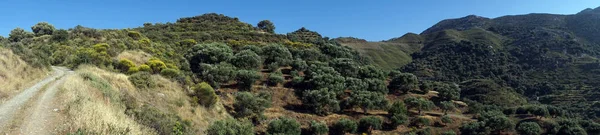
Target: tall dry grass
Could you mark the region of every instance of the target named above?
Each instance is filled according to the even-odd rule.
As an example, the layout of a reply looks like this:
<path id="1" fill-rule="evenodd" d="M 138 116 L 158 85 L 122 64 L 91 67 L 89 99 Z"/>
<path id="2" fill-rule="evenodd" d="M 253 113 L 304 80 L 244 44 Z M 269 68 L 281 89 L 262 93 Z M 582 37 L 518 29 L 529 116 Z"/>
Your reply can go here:
<path id="1" fill-rule="evenodd" d="M 153 56 L 149 54 L 139 50 L 137 51 L 125 51 L 119 54 L 117 57 L 118 60 L 122 59 L 126 59 L 130 60 L 136 64 L 136 65 L 140 65 L 145 63 Z"/>
<path id="2" fill-rule="evenodd" d="M 125 108 L 116 105 L 110 101 L 109 97 L 105 97 L 102 90 L 93 86 L 79 74 L 90 74 L 98 76 L 101 74 L 79 70 L 76 75 L 69 76 L 66 81 L 59 89 L 58 99 L 61 99 L 64 106 L 65 124 L 61 127 L 64 132 L 70 133 L 79 130 L 83 130 L 87 133 L 94 134 L 157 134 L 147 127 L 139 124 L 133 119 L 124 114 Z M 127 80 L 125 76 L 120 76 L 116 75 L 111 77 L 114 79 Z M 119 92 L 117 91 L 107 91 L 110 92 Z"/>
<path id="3" fill-rule="evenodd" d="M 76 75 L 69 77 L 66 83 L 61 88 L 61 99 L 64 99 L 66 106 L 67 121 L 71 123 L 63 128 L 68 132 L 73 132 L 79 129 L 84 129 L 89 132 L 104 134 L 117 134 L 129 130 L 129 134 L 156 134 L 157 132 L 151 128 L 143 125 L 136 122 L 135 118 L 126 114 L 126 105 L 133 101 L 139 106 L 145 105 L 149 105 L 165 113 L 178 115 L 182 120 L 190 121 L 194 134 L 202 134 L 213 121 L 231 117 L 222 105 L 218 104 L 213 108 L 208 109 L 201 106 L 197 106 L 190 102 L 191 100 L 179 84 L 175 82 L 157 75 L 153 75 L 149 81 L 156 81 L 157 87 L 146 89 L 138 89 L 128 80 L 128 76 L 123 74 L 106 71 L 95 67 L 87 66 L 82 66 L 76 71 Z M 113 131 L 107 131 L 107 129 L 113 129 Z M 106 83 L 108 87 L 104 87 Z"/>
<path id="4" fill-rule="evenodd" d="M 48 70 L 39 68 L 35 68 L 29 65 L 18 56 L 14 54 L 11 50 L 7 49 L 0 48 L 0 103 L 16 94 L 20 93 L 24 89 L 33 84 L 35 84 L 36 80 L 40 80 L 48 75 Z"/>

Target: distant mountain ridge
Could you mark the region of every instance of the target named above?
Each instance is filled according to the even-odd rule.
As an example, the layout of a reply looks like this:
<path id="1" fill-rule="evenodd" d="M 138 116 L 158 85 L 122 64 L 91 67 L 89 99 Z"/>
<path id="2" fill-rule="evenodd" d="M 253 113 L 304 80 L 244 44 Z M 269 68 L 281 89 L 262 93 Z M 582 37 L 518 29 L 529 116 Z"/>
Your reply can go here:
<path id="1" fill-rule="evenodd" d="M 579 91 L 587 91 L 581 96 L 599 93 L 596 88 L 600 86 L 600 59 L 600 8 L 586 9 L 576 14 L 564 15 L 537 13 L 522 15 L 512 15 L 495 18 L 489 18 L 473 15 L 460 18 L 443 20 L 419 34 L 407 34 L 399 38 L 395 38 L 381 42 L 355 43 L 351 45 L 347 43 L 340 43 L 358 50 L 364 54 L 376 54 L 366 56 L 375 59 L 386 53 L 386 51 L 372 52 L 363 48 L 376 48 L 377 43 L 393 43 L 398 45 L 390 47 L 401 48 L 393 55 L 408 54 L 411 58 L 395 57 L 388 58 L 374 63 L 386 67 L 392 65 L 404 72 L 409 72 L 425 79 L 458 83 L 474 79 L 486 79 L 493 80 L 503 86 L 510 86 L 514 91 L 530 97 L 541 97 L 547 104 L 554 99 L 571 100 L 558 94 L 574 90 Z M 582 102 L 597 101 L 597 98 L 573 98 L 574 102 Z M 420 49 L 414 50 L 400 47 L 399 44 L 408 44 Z M 399 63 L 388 63 L 392 61 L 411 61 L 407 64 Z"/>

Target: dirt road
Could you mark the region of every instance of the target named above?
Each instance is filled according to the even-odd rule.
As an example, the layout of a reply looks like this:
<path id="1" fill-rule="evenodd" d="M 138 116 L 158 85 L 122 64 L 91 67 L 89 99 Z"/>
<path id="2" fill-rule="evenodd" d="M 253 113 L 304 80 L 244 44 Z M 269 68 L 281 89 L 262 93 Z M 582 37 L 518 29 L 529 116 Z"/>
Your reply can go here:
<path id="1" fill-rule="evenodd" d="M 31 87 L 24 90 L 22 92 L 0 105 L 0 133 L 7 133 L 16 129 L 19 134 L 51 134 L 51 129 L 46 128 L 47 126 L 51 126 L 54 124 L 48 122 L 57 113 L 51 113 L 54 111 L 52 105 L 57 88 L 55 88 L 65 81 L 65 76 L 73 73 L 66 68 L 60 67 L 52 67 L 54 73 Z"/>

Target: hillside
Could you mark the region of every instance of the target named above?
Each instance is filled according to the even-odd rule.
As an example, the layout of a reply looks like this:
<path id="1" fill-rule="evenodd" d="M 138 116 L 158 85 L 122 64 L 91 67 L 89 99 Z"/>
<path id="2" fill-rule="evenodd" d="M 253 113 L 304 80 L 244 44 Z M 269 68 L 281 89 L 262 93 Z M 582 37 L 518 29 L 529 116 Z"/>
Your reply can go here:
<path id="1" fill-rule="evenodd" d="M 321 133 L 341 134 L 380 133 L 391 134 L 413 132 L 455 132 L 461 123 L 471 121 L 468 116 L 457 113 L 467 109 L 463 106 L 449 116 L 443 115 L 447 124 L 449 119 L 456 119 L 456 125 L 432 126 L 434 122 L 441 123 L 440 110 L 431 99 L 435 94 L 426 95 L 431 88 L 416 88 L 421 83 L 411 74 L 395 72 L 391 73 L 370 64 L 369 60 L 356 51 L 306 28 L 302 28 L 286 34 L 273 34 L 274 24 L 268 20 L 262 21 L 256 26 L 251 25 L 221 14 L 210 13 L 198 16 L 182 18 L 173 23 L 145 23 L 142 27 L 127 29 L 96 29 L 79 26 L 69 29 L 56 29 L 49 23 L 41 22 L 31 27 L 33 33 L 20 28 L 13 29 L 8 38 L 0 38 L 1 47 L 10 49 L 27 63 L 43 69 L 50 66 L 64 66 L 74 70 L 46 88 L 45 86 L 35 90 L 47 90 L 41 97 L 35 96 L 28 102 L 39 101 L 35 108 L 26 107 L 20 111 L 37 110 L 37 106 L 56 108 L 51 115 L 58 117 L 43 124 L 24 119 L 26 114 L 15 117 L 6 124 L 11 125 L 5 132 L 19 134 L 32 129 L 30 125 L 49 125 L 42 130 L 54 128 L 54 132 L 60 134 L 253 134 L 302 134 Z M 403 103 L 402 99 L 412 99 L 428 106 L 418 110 L 432 110 L 422 113 L 413 113 Z M 58 88 L 59 92 L 53 96 L 45 96 Z M 396 110 L 389 112 L 387 108 L 394 103 Z M 435 103 L 456 99 L 452 97 L 440 100 Z M 52 126 L 52 122 L 69 124 Z M 457 94 L 456 89 L 443 90 Z M 35 111 L 33 116 L 45 116 Z M 449 86 L 438 82 L 440 88 Z M 412 120 L 420 124 L 411 124 Z"/>
<path id="2" fill-rule="evenodd" d="M 11 50 L 4 48 L 0 48 L 0 87 L 0 104 L 13 96 L 18 93 L 20 93 L 23 88 L 26 88 L 32 85 L 38 80 L 47 76 L 48 71 L 43 68 L 38 68 L 31 66 L 24 61 L 17 55 L 14 54 Z"/>
<path id="3" fill-rule="evenodd" d="M 600 43 L 594 35 L 600 32 L 594 30 L 599 18 L 599 9 L 588 9 L 577 14 L 569 15 L 535 14 L 507 16 L 492 19 L 475 16 L 468 16 L 463 18 L 444 20 L 421 33 L 421 36 L 426 37 L 425 46 L 420 52 L 413 55 L 414 62 L 405 66 L 403 71 L 412 72 L 421 77 L 429 77 L 436 80 L 459 82 L 471 79 L 479 79 L 483 78 L 496 80 L 500 83 L 514 88 L 518 91 L 530 97 L 543 96 L 567 90 L 587 90 L 593 93 L 593 88 L 598 86 L 596 69 L 598 64 L 597 58 L 599 53 Z M 546 85 L 546 88 L 539 88 Z"/>
<path id="4" fill-rule="evenodd" d="M 412 61 L 411 54 L 421 49 L 422 45 L 422 41 L 421 37 L 415 34 L 409 33 L 399 38 L 388 40 L 390 41 L 374 42 L 369 42 L 365 40 L 351 37 L 344 37 L 333 39 L 338 43 L 343 46 L 347 46 L 358 51 L 362 55 L 368 58 L 368 60 L 379 66 L 383 69 L 390 70 L 406 65 Z"/>
<path id="5" fill-rule="evenodd" d="M 237 18 L 214 13 L 182 18 L 172 23 L 146 23 L 139 27 L 126 29 L 96 29 L 79 26 L 69 29 L 58 29 L 44 21 L 31 27 L 33 33 L 20 28 L 13 29 L 7 38 L 0 37 L 0 44 L 22 58 L 21 66 L 42 70 L 52 66 L 64 66 L 74 70 L 52 86 L 58 85 L 59 92 L 55 95 L 59 123 L 67 123 L 54 128 L 60 134 L 208 134 L 212 135 L 291 134 L 467 134 L 560 134 L 599 133 L 600 125 L 596 122 L 600 106 L 595 97 L 597 84 L 600 49 L 594 35 L 600 32 L 580 27 L 595 27 L 600 15 L 599 9 L 590 9 L 574 15 L 533 14 L 501 17 L 492 19 L 472 15 L 463 18 L 444 20 L 420 34 L 408 34 L 385 41 L 371 42 L 356 38 L 346 37 L 331 39 L 304 27 L 286 34 L 274 34 L 275 24 L 265 19 L 255 26 L 241 21 Z M 19 134 L 19 126 L 13 126 L 9 133 Z M 17 124 L 33 122 L 15 120 Z"/>

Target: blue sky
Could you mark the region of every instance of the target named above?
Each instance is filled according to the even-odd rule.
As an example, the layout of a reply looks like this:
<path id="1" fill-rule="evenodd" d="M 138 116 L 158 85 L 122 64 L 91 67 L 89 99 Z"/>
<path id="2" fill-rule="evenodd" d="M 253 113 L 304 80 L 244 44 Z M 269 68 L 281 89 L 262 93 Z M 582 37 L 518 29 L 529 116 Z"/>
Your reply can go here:
<path id="1" fill-rule="evenodd" d="M 443 19 L 462 17 L 473 14 L 486 17 L 498 17 L 504 15 L 535 13 L 573 14 L 587 8 L 594 8 L 600 6 L 600 1 L 596 0 L 444 0 L 421 0 L 417 1 L 399 0 L 297 0 L 213 0 L 209 1 L 195 0 L 171 0 L 167 1 L 147 0 L 92 0 L 88 1 L 78 0 L 4 0 L 0 5 L 0 35 L 7 36 L 11 29 L 19 27 L 29 30 L 35 23 L 43 21 L 49 22 L 58 28 L 72 28 L 77 25 L 96 28 L 125 28 L 141 26 L 145 22 L 174 22 L 179 18 L 199 15 L 212 12 L 240 18 L 240 20 L 254 25 L 261 20 L 268 19 L 275 23 L 277 33 L 288 33 L 303 27 L 316 31 L 327 37 L 351 36 L 374 41 L 379 41 L 401 36 L 408 32 L 419 33 Z"/>

